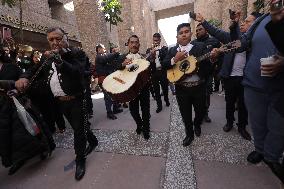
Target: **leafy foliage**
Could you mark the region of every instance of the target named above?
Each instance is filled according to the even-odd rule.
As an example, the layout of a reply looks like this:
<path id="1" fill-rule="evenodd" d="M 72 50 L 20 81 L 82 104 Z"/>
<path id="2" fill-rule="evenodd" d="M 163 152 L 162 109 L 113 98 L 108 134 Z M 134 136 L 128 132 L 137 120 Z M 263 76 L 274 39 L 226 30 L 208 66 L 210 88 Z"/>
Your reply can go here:
<path id="1" fill-rule="evenodd" d="M 264 7 L 264 0 L 257 0 L 252 4 L 254 5 L 254 9 L 256 12 L 260 12 Z"/>
<path id="2" fill-rule="evenodd" d="M 221 27 L 222 23 L 223 22 L 216 19 L 211 19 L 207 22 L 210 23 L 212 25 L 216 26 L 217 27 Z"/>
<path id="3" fill-rule="evenodd" d="M 16 5 L 16 0 L 1 0 L 2 4 L 3 5 L 7 4 L 8 6 L 12 8 L 12 7 Z"/>
<path id="4" fill-rule="evenodd" d="M 121 14 L 121 10 L 122 6 L 118 0 L 102 0 L 101 5 L 103 13 L 104 13 L 106 22 L 110 22 L 110 25 L 117 25 L 118 23 L 123 21 L 120 16 Z"/>

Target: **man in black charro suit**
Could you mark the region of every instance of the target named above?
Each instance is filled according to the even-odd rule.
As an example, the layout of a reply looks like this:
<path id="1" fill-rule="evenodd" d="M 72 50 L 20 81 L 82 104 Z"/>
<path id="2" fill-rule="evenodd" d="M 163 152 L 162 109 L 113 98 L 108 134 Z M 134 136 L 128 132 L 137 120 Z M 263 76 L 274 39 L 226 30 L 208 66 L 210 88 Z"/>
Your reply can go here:
<path id="1" fill-rule="evenodd" d="M 187 75 L 179 81 L 175 83 L 176 92 L 176 96 L 179 107 L 181 114 L 185 127 L 186 138 L 183 141 L 183 146 L 189 146 L 194 139 L 194 134 L 199 137 L 201 134 L 201 126 L 203 118 L 205 114 L 205 91 L 206 89 L 205 80 L 210 72 L 211 64 L 209 61 L 205 60 L 199 63 L 198 66 L 199 67 L 197 72 L 191 75 Z M 207 51 L 204 43 L 195 42 L 191 42 L 191 36 L 192 36 L 190 24 L 188 23 L 182 23 L 177 28 L 177 40 L 178 44 L 174 47 L 170 48 L 167 55 L 162 63 L 165 68 L 170 69 L 179 61 L 183 60 L 190 55 L 197 57 L 206 54 Z M 192 106 L 194 107 L 195 115 L 194 121 L 192 121 Z"/>
<path id="2" fill-rule="evenodd" d="M 161 86 L 163 93 L 166 106 L 169 106 L 170 104 L 168 96 L 168 86 L 169 82 L 168 82 L 166 69 L 162 67 L 161 63 L 165 57 L 167 53 L 168 49 L 166 46 L 162 46 L 160 45 L 161 41 L 161 36 L 158 32 L 153 35 L 153 46 L 152 48 L 148 48 L 146 52 L 147 56 L 147 60 L 150 61 L 151 70 L 152 76 L 151 74 L 151 79 L 153 90 L 155 95 L 155 99 L 157 102 L 157 108 L 156 112 L 158 113 L 162 111 L 162 103 L 160 90 L 160 86 Z"/>
<path id="3" fill-rule="evenodd" d="M 77 48 L 69 47 L 67 36 L 63 29 L 56 27 L 47 30 L 47 39 L 52 50 L 45 52 L 41 63 L 36 65 L 22 75 L 20 79 L 16 82 L 16 86 L 19 91 L 23 91 L 27 88 L 29 81 L 43 63 L 47 63 L 45 65 L 32 84 L 30 90 L 37 92 L 42 91 L 55 97 L 58 103 L 59 108 L 70 123 L 74 131 L 74 145 L 76 157 L 76 166 L 75 179 L 78 180 L 82 179 L 85 173 L 85 165 L 86 155 L 88 154 L 97 146 L 98 142 L 87 124 L 86 105 L 84 102 L 84 95 L 85 89 L 84 76 L 86 60 L 86 56 L 84 52 Z M 89 141 L 89 145 L 86 149 L 86 142 Z"/>

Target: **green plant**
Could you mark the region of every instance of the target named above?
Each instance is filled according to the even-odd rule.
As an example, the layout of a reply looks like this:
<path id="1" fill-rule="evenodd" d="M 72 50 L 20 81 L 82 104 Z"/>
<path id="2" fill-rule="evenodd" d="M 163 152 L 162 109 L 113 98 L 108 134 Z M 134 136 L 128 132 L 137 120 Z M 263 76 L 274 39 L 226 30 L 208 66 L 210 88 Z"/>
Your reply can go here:
<path id="1" fill-rule="evenodd" d="M 207 22 L 217 27 L 221 27 L 222 23 L 223 22 L 216 19 L 211 19 Z"/>
<path id="2" fill-rule="evenodd" d="M 10 7 L 12 7 L 16 5 L 16 0 L 1 0 L 3 6 L 4 5 L 6 4 Z"/>
<path id="3" fill-rule="evenodd" d="M 110 24 L 110 31 L 111 29 L 111 25 L 117 25 L 118 23 L 123 21 L 120 16 L 121 14 L 121 10 L 122 6 L 118 0 L 102 0 L 100 5 L 103 12 L 104 13 L 106 22 L 109 22 Z"/>
<path id="4" fill-rule="evenodd" d="M 264 0 L 257 0 L 252 4 L 254 5 L 254 9 L 256 12 L 260 12 L 264 7 Z"/>

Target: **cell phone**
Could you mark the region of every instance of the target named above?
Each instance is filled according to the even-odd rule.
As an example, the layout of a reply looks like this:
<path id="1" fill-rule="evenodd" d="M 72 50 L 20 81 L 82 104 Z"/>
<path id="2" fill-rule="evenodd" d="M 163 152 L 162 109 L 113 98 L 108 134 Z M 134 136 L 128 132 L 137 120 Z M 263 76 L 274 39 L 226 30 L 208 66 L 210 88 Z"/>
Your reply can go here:
<path id="1" fill-rule="evenodd" d="M 235 16 L 236 12 L 231 10 L 230 8 L 229 11 L 230 19 L 233 20 Z"/>
<path id="2" fill-rule="evenodd" d="M 283 8 L 284 4 L 283 6 L 284 2 L 284 0 L 277 0 L 279 1 L 275 0 L 277 1 L 272 1 L 271 4 L 271 9 L 279 10 Z"/>
<path id="3" fill-rule="evenodd" d="M 196 13 L 192 12 L 189 12 L 190 19 L 191 18 L 195 20 L 196 18 Z"/>

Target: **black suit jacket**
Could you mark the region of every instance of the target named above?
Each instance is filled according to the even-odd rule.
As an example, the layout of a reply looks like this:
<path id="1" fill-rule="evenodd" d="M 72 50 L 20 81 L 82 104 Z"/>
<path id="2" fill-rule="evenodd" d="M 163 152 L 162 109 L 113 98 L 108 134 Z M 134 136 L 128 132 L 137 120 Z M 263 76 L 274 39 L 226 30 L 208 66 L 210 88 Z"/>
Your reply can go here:
<path id="1" fill-rule="evenodd" d="M 100 76 L 106 76 L 110 74 L 116 70 L 117 68 L 117 63 L 116 63 L 118 56 L 119 58 L 119 53 L 107 53 L 109 54 L 102 55 L 98 55 L 96 56 L 95 65 L 96 73 Z"/>
<path id="2" fill-rule="evenodd" d="M 199 61 L 198 66 L 199 68 L 197 74 L 201 79 L 205 79 L 209 76 L 211 68 L 211 64 L 209 60 L 204 60 L 200 62 Z M 201 56 L 209 52 L 205 44 L 204 43 L 196 42 L 192 42 L 190 43 L 194 46 L 193 47 L 189 53 L 189 55 L 191 55 L 197 57 Z M 174 66 L 171 65 L 171 59 L 176 55 L 179 45 L 177 45 L 169 49 L 168 53 L 165 58 L 162 62 L 163 67 L 166 69 L 170 69 Z"/>
<path id="3" fill-rule="evenodd" d="M 69 48 L 67 52 L 61 55 L 62 60 L 59 64 L 55 64 L 57 69 L 58 76 L 61 87 L 65 94 L 72 96 L 77 96 L 83 94 L 85 89 L 84 84 L 84 77 L 85 71 L 86 57 L 85 52 L 77 48 Z M 50 79 L 53 74 L 52 63 L 59 61 L 53 58 L 46 59 L 48 58 L 43 57 L 40 63 L 35 65 L 21 76 L 21 78 L 26 78 L 30 79 L 45 61 L 46 65 L 38 75 L 35 80 L 35 81 L 31 86 L 31 91 L 34 93 L 46 94 L 50 95 Z"/>
<path id="4" fill-rule="evenodd" d="M 151 48 L 148 48 L 146 52 L 147 56 L 148 56 L 147 59 L 150 63 L 150 65 L 152 73 L 153 73 L 157 70 L 156 69 L 155 57 L 151 57 L 150 54 L 150 52 Z M 164 46 L 162 48 L 158 50 L 159 52 L 159 59 L 163 70 L 164 69 L 167 70 L 163 67 L 162 62 L 166 56 L 168 51 L 168 47 Z"/>

